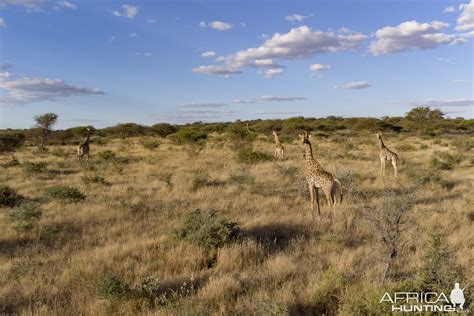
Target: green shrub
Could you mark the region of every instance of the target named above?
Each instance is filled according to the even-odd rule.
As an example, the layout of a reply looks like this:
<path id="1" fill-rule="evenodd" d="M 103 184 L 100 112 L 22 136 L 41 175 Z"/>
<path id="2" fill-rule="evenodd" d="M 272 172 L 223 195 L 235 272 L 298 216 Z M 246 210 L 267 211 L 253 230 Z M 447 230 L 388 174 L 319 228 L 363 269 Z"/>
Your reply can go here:
<path id="1" fill-rule="evenodd" d="M 113 161 L 117 159 L 116 153 L 110 150 L 105 150 L 97 153 L 97 155 L 99 159 L 107 161 Z"/>
<path id="2" fill-rule="evenodd" d="M 182 128 L 175 134 L 177 143 L 186 146 L 187 151 L 190 156 L 194 156 L 198 155 L 200 151 L 204 148 L 205 142 L 208 137 L 207 133 L 195 129 L 189 128 Z"/>
<path id="3" fill-rule="evenodd" d="M 421 262 L 422 262 L 422 266 L 417 271 L 416 282 L 418 289 L 426 292 L 430 291 L 441 292 L 452 288 L 453 284 L 463 278 L 463 271 L 457 262 L 454 250 L 450 248 L 449 244 L 440 237 L 442 236 L 436 234 L 431 236 L 431 239 L 425 244 Z"/>
<path id="4" fill-rule="evenodd" d="M 20 147 L 23 142 L 26 136 L 22 133 L 14 132 L 3 132 L 1 133 L 0 134 L 0 153 L 11 152 Z"/>
<path id="5" fill-rule="evenodd" d="M 164 138 L 165 137 L 171 134 L 177 133 L 178 129 L 176 126 L 171 125 L 167 123 L 159 123 L 154 125 L 151 128 L 153 132 Z"/>
<path id="6" fill-rule="evenodd" d="M 406 174 L 409 179 L 414 182 L 425 185 L 430 184 L 440 184 L 442 179 L 440 170 L 433 168 L 429 168 L 428 170 L 417 167 L 407 163 L 406 168 Z"/>
<path id="7" fill-rule="evenodd" d="M 454 139 L 453 144 L 457 149 L 457 150 L 466 152 L 472 150 L 474 147 L 474 140 L 471 138 L 465 137 L 467 138 L 462 137 L 464 138 L 458 138 Z"/>
<path id="8" fill-rule="evenodd" d="M 62 201 L 75 202 L 79 202 L 83 201 L 86 197 L 82 192 L 77 189 L 73 187 L 68 186 L 58 185 L 59 186 L 55 186 L 48 188 L 45 192 L 46 196 L 55 199 Z"/>
<path id="9" fill-rule="evenodd" d="M 108 275 L 103 277 L 98 281 L 97 286 L 97 295 L 102 299 L 121 300 L 126 299 L 130 292 L 130 286 L 116 276 L 114 275 Z"/>
<path id="10" fill-rule="evenodd" d="M 110 185 L 110 183 L 103 177 L 97 174 L 93 174 L 95 175 L 83 175 L 81 178 L 82 182 L 87 185 L 90 184 L 95 184 Z"/>
<path id="11" fill-rule="evenodd" d="M 159 147 L 160 146 L 160 142 L 156 141 L 143 141 L 142 144 L 144 148 L 149 150 L 153 150 Z"/>
<path id="12" fill-rule="evenodd" d="M 450 170 L 454 169 L 457 165 L 459 165 L 462 159 L 461 156 L 457 155 L 452 155 L 445 151 L 443 152 L 435 152 L 432 157 L 430 161 L 430 165 L 433 169 L 440 170 Z"/>
<path id="13" fill-rule="evenodd" d="M 11 223 L 14 229 L 21 232 L 26 232 L 30 231 L 35 228 L 42 215 L 41 209 L 36 205 L 32 203 L 25 203 L 20 206 L 8 209 L 6 215 L 7 220 Z"/>
<path id="14" fill-rule="evenodd" d="M 215 211 L 204 212 L 199 209 L 196 209 L 185 215 L 179 228 L 175 231 L 175 235 L 178 240 L 186 240 L 205 248 L 215 248 L 220 247 L 235 240 L 240 235 L 240 230 L 237 223 L 218 216 Z"/>
<path id="15" fill-rule="evenodd" d="M 253 150 L 251 147 L 246 146 L 237 150 L 237 161 L 240 163 L 247 163 L 249 164 L 261 162 L 268 161 L 272 159 L 272 157 L 270 154 Z"/>
<path id="16" fill-rule="evenodd" d="M 201 188 L 204 187 L 210 187 L 224 185 L 225 183 L 221 181 L 213 179 L 210 178 L 207 174 L 203 173 L 196 173 L 191 179 L 191 183 L 190 190 L 192 191 L 196 191 Z"/>
<path id="17" fill-rule="evenodd" d="M 12 188 L 8 186 L 0 186 L 0 207 L 14 207 L 20 205 L 24 199 L 24 197 L 20 195 Z"/>
<path id="18" fill-rule="evenodd" d="M 47 163 L 45 162 L 26 162 L 22 164 L 25 172 L 30 174 L 34 174 L 45 173 L 47 170 Z"/>

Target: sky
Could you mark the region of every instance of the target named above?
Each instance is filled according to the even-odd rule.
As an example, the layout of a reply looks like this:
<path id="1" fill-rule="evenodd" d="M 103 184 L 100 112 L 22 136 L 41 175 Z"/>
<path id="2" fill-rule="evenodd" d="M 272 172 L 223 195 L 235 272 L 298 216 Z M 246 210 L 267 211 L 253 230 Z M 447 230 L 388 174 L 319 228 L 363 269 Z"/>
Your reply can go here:
<path id="1" fill-rule="evenodd" d="M 428 106 L 441 109 L 449 117 L 474 118 L 473 52 L 474 32 L 474 1 L 378 1 L 374 0 L 280 1 L 184 1 L 112 1 L 0 0 L 0 128 L 31 128 L 34 115 L 51 112 L 59 114 L 58 128 L 88 125 L 102 127 L 129 122 L 150 125 L 161 122 L 175 123 L 232 121 L 239 119 L 340 116 L 345 117 L 363 117 L 401 116 L 416 106 Z"/>

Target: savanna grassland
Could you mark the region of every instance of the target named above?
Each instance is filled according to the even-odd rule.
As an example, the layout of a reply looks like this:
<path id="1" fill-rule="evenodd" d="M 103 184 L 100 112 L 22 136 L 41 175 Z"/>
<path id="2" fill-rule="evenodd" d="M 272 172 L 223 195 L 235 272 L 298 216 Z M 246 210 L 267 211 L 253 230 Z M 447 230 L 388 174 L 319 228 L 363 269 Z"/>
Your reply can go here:
<path id="1" fill-rule="evenodd" d="M 349 315 L 387 314 L 389 306 L 378 303 L 384 291 L 436 289 L 449 292 L 454 282 L 471 283 L 465 292 L 468 306 L 473 300 L 474 240 L 474 153 L 471 135 L 416 136 L 412 134 L 384 134 L 385 144 L 400 155 L 399 180 L 394 179 L 392 166 L 387 162 L 387 176 L 380 178 L 377 142 L 374 133 L 347 134 L 334 132 L 324 136 L 315 134 L 311 139 L 315 156 L 324 167 L 339 178 L 344 188 L 344 199 L 334 218 L 323 196 L 321 217 L 312 220 L 306 183 L 303 145 L 294 137 L 283 137 L 286 158 L 281 162 L 273 159 L 274 144 L 270 134 L 258 134 L 252 145 L 257 154 L 247 161 L 236 153 L 235 145 L 226 134 L 211 133 L 200 151 L 161 137 L 139 137 L 107 139 L 92 137 L 90 166 L 83 168 L 75 155 L 76 145 L 51 145 L 43 152 L 32 146 L 22 146 L 12 155 L 0 155 L 0 184 L 12 189 L 0 213 L 0 313 L 72 315 L 178 314 L 196 315 L 219 314 L 262 315 L 308 314 Z M 384 284 L 379 281 L 388 263 L 389 267 Z"/>

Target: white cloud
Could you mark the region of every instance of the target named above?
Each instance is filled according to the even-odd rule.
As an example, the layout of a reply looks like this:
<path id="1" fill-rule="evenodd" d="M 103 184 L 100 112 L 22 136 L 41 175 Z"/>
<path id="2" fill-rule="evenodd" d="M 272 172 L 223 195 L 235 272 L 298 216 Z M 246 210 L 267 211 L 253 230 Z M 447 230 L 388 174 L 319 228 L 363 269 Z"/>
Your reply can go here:
<path id="1" fill-rule="evenodd" d="M 292 28 L 288 33 L 282 34 L 276 33 L 269 39 L 265 40 L 261 46 L 254 48 L 248 48 L 218 59 L 226 65 L 219 67 L 236 71 L 245 67 L 262 68 L 285 68 L 273 61 L 276 60 L 288 60 L 304 58 L 308 58 L 316 54 L 349 50 L 358 48 L 367 37 L 365 35 L 355 32 L 343 33 L 330 31 L 330 32 L 315 31 L 307 26 L 303 26 L 296 28 Z"/>
<path id="2" fill-rule="evenodd" d="M 2 17 L 0 17 L 0 28 L 6 28 L 6 24 L 4 18 Z"/>
<path id="3" fill-rule="evenodd" d="M 236 99 L 232 101 L 232 103 L 239 104 L 252 104 L 257 102 L 255 100 L 241 99 Z"/>
<path id="4" fill-rule="evenodd" d="M 437 58 L 437 62 L 438 61 L 446 63 L 451 63 L 456 59 L 454 58 L 443 58 L 439 57 L 441 58 Z"/>
<path id="5" fill-rule="evenodd" d="M 456 11 L 454 10 L 456 10 L 454 6 L 451 6 L 444 8 L 443 13 L 452 13 Z"/>
<path id="6" fill-rule="evenodd" d="M 262 96 L 256 99 L 262 101 L 274 102 L 291 101 L 303 100 L 307 99 L 305 97 L 297 96 Z"/>
<path id="7" fill-rule="evenodd" d="M 458 19 L 457 18 L 457 23 L 456 30 L 461 31 L 473 31 L 474 29 L 474 0 L 471 0 L 470 3 L 461 4 L 459 7 L 461 13 Z"/>
<path id="8" fill-rule="evenodd" d="M 203 53 L 202 52 L 201 57 L 212 57 L 216 56 L 216 53 L 213 51 L 207 51 Z"/>
<path id="9" fill-rule="evenodd" d="M 233 26 L 232 24 L 221 21 L 213 21 L 209 23 L 208 22 L 208 26 L 213 29 L 221 31 L 227 30 L 233 28 Z"/>
<path id="10" fill-rule="evenodd" d="M 424 99 L 426 100 L 422 100 L 414 101 L 410 102 L 410 105 L 415 106 L 424 106 L 435 107 L 454 106 L 461 106 L 459 107 L 468 106 L 474 106 L 474 99 L 454 99 L 448 100 L 428 99 Z"/>
<path id="11" fill-rule="evenodd" d="M 309 66 L 309 71 L 314 72 L 318 72 L 327 70 L 331 68 L 331 66 L 330 65 L 320 64 L 313 64 Z"/>
<path id="12" fill-rule="evenodd" d="M 227 68 L 223 66 L 208 65 L 206 66 L 202 65 L 196 68 L 193 68 L 193 72 L 210 74 L 219 75 L 231 75 L 240 74 L 243 72 L 242 71 L 230 68 Z"/>
<path id="13" fill-rule="evenodd" d="M 358 81 L 356 82 L 350 82 L 336 86 L 337 88 L 346 89 L 365 89 L 370 87 L 371 85 L 366 81 Z"/>
<path id="14" fill-rule="evenodd" d="M 443 29 L 449 26 L 449 24 L 438 21 L 433 21 L 430 23 L 419 23 L 416 21 L 408 21 L 402 23 L 395 27 L 389 26 L 383 28 L 376 31 L 375 36 L 378 38 L 370 44 L 369 49 L 370 52 L 375 55 L 379 55 L 405 51 L 417 48 L 420 49 L 432 49 L 439 45 L 452 43 L 456 38 L 456 36 L 439 32 Z"/>
<path id="15" fill-rule="evenodd" d="M 45 1 L 43 0 L 0 0 L 0 7 L 8 5 L 11 5 L 22 6 L 28 9 L 35 9 L 40 7 Z"/>
<path id="16" fill-rule="evenodd" d="M 280 75 L 284 73 L 284 70 L 281 68 L 272 68 L 270 69 L 264 70 L 263 73 L 266 78 L 271 79 L 275 76 L 278 75 Z"/>
<path id="17" fill-rule="evenodd" d="M 34 102 L 49 101 L 53 101 L 61 97 L 66 97 L 86 95 L 101 95 L 105 93 L 102 90 L 93 88 L 82 87 L 69 84 L 60 79 L 51 79 L 31 77 L 5 72 L 0 74 L 1 79 L 0 82 L 0 89 L 5 90 L 8 95 L 0 97 L 0 105 L 22 105 Z"/>
<path id="18" fill-rule="evenodd" d="M 200 21 L 199 26 L 199 27 L 204 28 L 207 26 L 206 22 L 204 21 Z"/>
<path id="19" fill-rule="evenodd" d="M 144 21 L 147 23 L 155 23 L 158 21 L 152 18 L 148 18 Z"/>
<path id="20" fill-rule="evenodd" d="M 133 19 L 138 13 L 139 8 L 137 6 L 127 5 L 129 4 L 125 4 L 121 6 L 122 10 L 120 11 L 112 11 L 112 14 L 119 17 L 125 17 L 131 19 Z"/>
<path id="21" fill-rule="evenodd" d="M 70 9 L 74 10 L 77 9 L 77 5 L 74 4 L 67 1 L 61 1 L 57 2 L 57 4 L 58 6 L 63 8 Z"/>
<path id="22" fill-rule="evenodd" d="M 303 21 L 303 20 L 308 18 L 308 16 L 305 16 L 297 14 L 292 14 L 294 15 L 289 15 L 285 17 L 285 20 L 292 22 L 298 21 L 299 22 Z"/>
<path id="23" fill-rule="evenodd" d="M 130 32 L 129 37 L 136 37 L 137 35 L 137 33 L 131 33 Z"/>
<path id="24" fill-rule="evenodd" d="M 149 57 L 153 56 L 153 54 L 149 52 L 142 53 L 138 53 L 137 51 L 136 55 L 138 56 Z"/>

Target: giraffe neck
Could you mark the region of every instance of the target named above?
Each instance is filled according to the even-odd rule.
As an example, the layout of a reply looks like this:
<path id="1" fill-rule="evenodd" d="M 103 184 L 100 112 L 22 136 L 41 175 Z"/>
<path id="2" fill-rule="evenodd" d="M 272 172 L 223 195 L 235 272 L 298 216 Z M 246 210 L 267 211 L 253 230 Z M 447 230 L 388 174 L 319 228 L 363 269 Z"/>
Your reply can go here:
<path id="1" fill-rule="evenodd" d="M 279 139 L 278 135 L 274 135 L 275 143 L 276 145 L 280 145 L 281 144 Z"/>
<path id="2" fill-rule="evenodd" d="M 308 165 L 311 166 L 315 164 L 318 165 L 318 163 L 314 157 L 313 155 L 312 146 L 309 140 L 305 140 L 304 144 L 305 146 L 305 151 L 304 153 L 305 159 Z"/>
<path id="3" fill-rule="evenodd" d="M 89 143 L 90 135 L 90 131 L 87 131 L 87 134 L 85 142 L 82 144 L 88 144 Z"/>
<path id="4" fill-rule="evenodd" d="M 378 138 L 379 149 L 380 148 L 381 149 L 385 148 L 385 146 L 383 142 L 382 138 Z"/>

